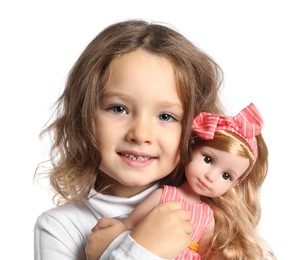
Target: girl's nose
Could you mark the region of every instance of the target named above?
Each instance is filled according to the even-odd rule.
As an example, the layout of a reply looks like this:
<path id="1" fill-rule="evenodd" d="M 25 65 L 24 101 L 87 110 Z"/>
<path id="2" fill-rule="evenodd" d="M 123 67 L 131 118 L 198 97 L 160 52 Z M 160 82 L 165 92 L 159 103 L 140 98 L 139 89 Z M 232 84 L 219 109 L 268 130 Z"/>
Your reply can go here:
<path id="1" fill-rule="evenodd" d="M 131 121 L 129 128 L 129 131 L 127 132 L 126 139 L 131 142 L 134 142 L 139 144 L 144 143 L 152 143 L 153 133 L 153 127 L 154 127 L 150 120 L 149 120 L 145 118 L 136 118 Z"/>

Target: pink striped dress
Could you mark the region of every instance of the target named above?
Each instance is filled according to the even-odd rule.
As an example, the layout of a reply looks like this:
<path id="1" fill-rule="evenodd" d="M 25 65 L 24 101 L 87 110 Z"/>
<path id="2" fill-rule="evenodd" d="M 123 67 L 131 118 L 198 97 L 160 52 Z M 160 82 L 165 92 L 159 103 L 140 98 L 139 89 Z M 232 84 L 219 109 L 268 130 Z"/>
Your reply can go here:
<path id="1" fill-rule="evenodd" d="M 213 210 L 205 203 L 196 204 L 186 201 L 180 194 L 176 187 L 172 186 L 167 186 L 163 186 L 163 191 L 160 203 L 171 201 L 177 201 L 181 203 L 182 207 L 190 211 L 191 213 L 191 222 L 193 226 L 193 230 L 192 241 L 198 243 L 202 235 L 206 230 L 213 218 Z M 187 247 L 180 255 L 174 258 L 178 260 L 181 259 L 188 260 L 197 259 L 201 259 L 199 253 Z"/>

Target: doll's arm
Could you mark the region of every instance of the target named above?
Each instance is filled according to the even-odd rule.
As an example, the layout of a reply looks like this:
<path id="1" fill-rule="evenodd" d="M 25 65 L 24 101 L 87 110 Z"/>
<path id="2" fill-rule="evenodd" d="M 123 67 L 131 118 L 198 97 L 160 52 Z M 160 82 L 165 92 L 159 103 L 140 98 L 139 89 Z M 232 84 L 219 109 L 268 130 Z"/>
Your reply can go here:
<path id="1" fill-rule="evenodd" d="M 132 230 L 137 224 L 140 220 L 144 218 L 149 212 L 159 204 L 162 194 L 162 188 L 159 188 L 153 192 L 141 202 L 137 205 L 131 213 L 123 222 L 127 228 L 128 230 Z"/>
<path id="2" fill-rule="evenodd" d="M 132 213 L 126 224 L 131 227 L 135 226 L 130 235 L 123 233 L 111 242 L 112 250 L 107 249 L 100 259 L 129 259 L 172 259 L 181 253 L 188 245 L 191 240 L 190 235 L 192 231 L 192 226 L 190 222 L 190 213 L 186 210 L 182 208 L 180 203 L 176 202 L 168 202 L 157 206 L 152 210 L 153 207 L 159 203 L 161 194 L 154 192 L 136 207 L 136 212 Z M 101 249 L 105 250 L 100 242 L 106 239 L 111 233 L 113 239 L 116 232 L 113 230 L 114 226 L 109 226 L 103 229 L 94 231 L 91 236 L 96 232 L 97 238 L 92 240 L 93 244 L 91 247 L 87 245 L 89 250 L 87 254 L 91 254 L 94 258 L 88 258 L 88 260 L 96 259 Z M 103 234 L 103 231 L 108 231 L 110 234 Z M 116 222 L 111 222 L 117 226 Z M 89 249 L 93 250 L 91 253 Z M 151 211 L 147 214 L 150 209 Z"/>
<path id="3" fill-rule="evenodd" d="M 190 222 L 190 213 L 186 210 L 182 208 L 180 203 L 176 202 L 168 202 L 157 206 L 140 221 L 132 231 L 130 236 L 128 231 L 123 233 L 114 240 L 112 242 L 100 259 L 101 260 L 109 259 L 110 260 L 158 260 L 173 259 L 183 251 L 187 247 L 191 240 L 192 226 Z"/>
<path id="4" fill-rule="evenodd" d="M 128 232 L 124 232 L 114 239 L 104 253 L 99 259 L 119 260 L 120 259 L 140 260 L 146 259 L 150 260 L 165 259 L 173 259 L 178 255 L 189 245 L 191 238 L 192 226 L 190 222 L 190 213 L 186 210 L 182 208 L 180 203 L 176 202 L 167 202 L 156 207 L 143 219 L 134 227 L 130 235 Z M 91 248 L 87 245 L 88 249 L 92 248 L 93 252 L 86 253 L 91 257 L 87 260 L 98 259 L 102 246 L 99 239 L 94 239 L 94 242 Z M 98 236 L 101 236 L 102 242 L 107 237 L 100 232 L 108 230 L 112 232 L 112 227 L 107 228 L 96 231 Z M 91 236 L 95 233 L 93 232 Z"/>
<path id="5" fill-rule="evenodd" d="M 87 260 L 93 260 L 98 259 L 101 254 L 103 253 L 113 240 L 126 230 L 130 230 L 135 227 L 136 224 L 151 211 L 154 207 L 158 205 L 161 197 L 162 191 L 161 187 L 153 192 L 141 202 L 139 203 L 128 217 L 123 223 L 115 219 L 101 218 L 97 223 L 92 229 L 92 233 L 89 235 L 87 244 L 86 249 Z"/>
<path id="6" fill-rule="evenodd" d="M 191 233 L 193 229 L 190 221 L 191 217 L 190 212 L 182 208 L 181 204 L 178 202 L 166 202 L 154 208 L 144 219 L 140 221 L 132 231 L 131 236 L 139 245 L 160 257 L 166 259 L 173 259 L 183 251 L 189 244 L 191 240 Z"/>

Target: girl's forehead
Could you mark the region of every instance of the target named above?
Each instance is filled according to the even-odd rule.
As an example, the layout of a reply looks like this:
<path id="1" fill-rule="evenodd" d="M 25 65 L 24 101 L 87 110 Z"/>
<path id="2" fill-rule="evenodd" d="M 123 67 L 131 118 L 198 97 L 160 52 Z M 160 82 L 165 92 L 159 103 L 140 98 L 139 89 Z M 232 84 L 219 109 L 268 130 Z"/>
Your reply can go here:
<path id="1" fill-rule="evenodd" d="M 149 91 L 156 89 L 156 92 L 162 91 L 161 95 L 165 98 L 170 97 L 171 99 L 179 97 L 172 63 L 166 58 L 151 54 L 142 50 L 137 50 L 117 57 L 110 65 L 109 79 L 106 90 L 117 88 L 118 90 L 125 91 L 129 91 L 135 89 L 140 91 L 144 90 Z M 139 94 L 137 92 L 133 94 Z"/>

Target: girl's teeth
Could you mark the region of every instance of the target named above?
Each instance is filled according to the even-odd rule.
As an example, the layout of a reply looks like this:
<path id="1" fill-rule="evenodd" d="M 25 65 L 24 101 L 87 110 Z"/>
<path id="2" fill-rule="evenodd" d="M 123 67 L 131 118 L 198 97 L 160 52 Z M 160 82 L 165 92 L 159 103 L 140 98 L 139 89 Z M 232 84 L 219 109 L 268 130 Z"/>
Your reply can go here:
<path id="1" fill-rule="evenodd" d="M 150 158 L 151 157 L 137 156 L 126 154 L 124 154 L 124 156 L 130 159 L 135 161 L 140 160 L 141 161 L 145 160 L 149 160 Z"/>

